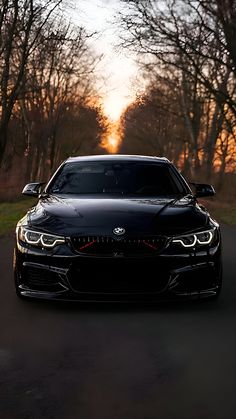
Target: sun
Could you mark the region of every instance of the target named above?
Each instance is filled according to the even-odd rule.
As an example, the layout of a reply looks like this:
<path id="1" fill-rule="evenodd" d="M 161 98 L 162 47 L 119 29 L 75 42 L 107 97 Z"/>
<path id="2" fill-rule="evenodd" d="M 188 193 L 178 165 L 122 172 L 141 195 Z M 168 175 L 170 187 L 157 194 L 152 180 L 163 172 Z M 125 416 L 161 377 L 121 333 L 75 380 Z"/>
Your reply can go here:
<path id="1" fill-rule="evenodd" d="M 118 138 L 113 135 L 115 134 L 112 134 L 107 137 L 106 146 L 107 150 L 111 153 L 115 153 L 117 151 L 118 143 Z"/>
<path id="2" fill-rule="evenodd" d="M 121 141 L 122 134 L 121 132 L 120 121 L 115 122 L 117 123 L 113 122 L 111 123 L 109 129 L 103 138 L 102 143 L 102 147 L 106 149 L 108 153 L 114 154 L 118 152 Z"/>
<path id="3" fill-rule="evenodd" d="M 114 130 L 107 134 L 107 135 L 103 140 L 102 145 L 108 152 L 109 153 L 113 154 L 117 153 L 120 144 L 121 138 L 120 140 L 120 135 L 118 131 Z"/>

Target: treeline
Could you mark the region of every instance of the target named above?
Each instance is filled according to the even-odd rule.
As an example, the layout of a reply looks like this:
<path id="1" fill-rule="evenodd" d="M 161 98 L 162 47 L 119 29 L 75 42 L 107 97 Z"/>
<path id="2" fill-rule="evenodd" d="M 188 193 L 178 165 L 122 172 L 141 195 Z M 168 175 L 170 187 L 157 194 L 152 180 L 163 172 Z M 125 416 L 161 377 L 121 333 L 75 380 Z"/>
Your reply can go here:
<path id="1" fill-rule="evenodd" d="M 99 150 L 99 144 L 106 130 L 106 121 L 99 106 L 91 102 L 96 95 L 95 88 L 95 71 L 100 58 L 90 49 L 89 40 L 92 35 L 87 33 L 83 27 L 74 27 L 68 20 L 63 11 L 67 5 L 63 0 L 0 0 L 0 168 L 0 194 L 14 195 L 13 189 L 18 190 L 20 185 L 31 180 L 46 179 L 59 163 L 69 155 L 85 153 L 92 153 Z"/>
<path id="2" fill-rule="evenodd" d="M 138 53 L 140 69 L 146 79 L 146 90 L 125 112 L 122 117 L 123 133 L 123 141 L 121 152 L 136 152 L 164 155 L 175 161 L 189 177 L 196 177 L 200 172 L 208 181 L 216 171 L 221 185 L 224 173 L 236 169 L 236 16 L 236 0 L 165 0 L 121 0 L 127 5 L 120 19 L 123 31 L 122 46 Z"/>

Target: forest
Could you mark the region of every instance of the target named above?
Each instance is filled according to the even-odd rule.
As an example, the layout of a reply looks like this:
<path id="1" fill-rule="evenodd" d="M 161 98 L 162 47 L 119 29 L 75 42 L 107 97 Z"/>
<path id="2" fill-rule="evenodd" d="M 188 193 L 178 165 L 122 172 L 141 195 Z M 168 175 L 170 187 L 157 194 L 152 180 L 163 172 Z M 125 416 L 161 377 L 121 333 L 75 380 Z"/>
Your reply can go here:
<path id="1" fill-rule="evenodd" d="M 97 149 L 106 129 L 106 119 L 102 113 L 100 105 L 96 100 L 95 71 L 100 58 L 91 48 L 88 41 L 93 35 L 86 32 L 84 28 L 73 25 L 66 18 L 62 0 L 53 1 L 19 0 L 1 0 L 0 5 L 0 142 L 0 162 L 1 166 L 0 175 L 0 195 L 10 197 L 18 193 L 23 184 L 35 179 L 47 179 L 51 173 L 68 155 L 88 154 Z"/>
<path id="2" fill-rule="evenodd" d="M 187 177 L 209 180 L 217 178 L 217 184 L 220 188 L 224 183 L 226 173 L 234 173 L 236 168 L 236 150 L 235 146 L 236 134 L 236 2 L 232 0 L 214 0 L 210 2 L 203 0 L 168 0 L 164 1 L 144 0 L 123 1 L 127 7 L 127 12 L 120 17 L 123 30 L 122 47 L 138 52 L 140 71 L 146 79 L 146 88 L 122 115 L 123 137 L 122 152 L 133 152 L 163 155 L 174 161 Z"/>
<path id="3" fill-rule="evenodd" d="M 236 151 L 236 0 L 121 0 L 121 7 L 116 19 L 120 34 L 119 49 L 134 55 L 137 63 L 136 98 L 123 112 L 119 121 L 119 146 L 116 151 L 125 154 L 143 154 L 165 156 L 175 163 L 188 179 L 212 182 L 221 190 L 228 183 L 235 186 Z M 25 183 L 35 180 L 46 180 L 62 160 L 71 155 L 106 153 L 109 149 L 104 148 L 104 142 L 111 130 L 112 124 L 104 113 L 99 97 L 97 68 L 102 58 L 92 47 L 91 40 L 97 33 L 88 33 L 81 18 L 81 25 L 72 24 L 65 12 L 68 5 L 64 0 L 0 0 L 0 199 L 16 197 Z"/>

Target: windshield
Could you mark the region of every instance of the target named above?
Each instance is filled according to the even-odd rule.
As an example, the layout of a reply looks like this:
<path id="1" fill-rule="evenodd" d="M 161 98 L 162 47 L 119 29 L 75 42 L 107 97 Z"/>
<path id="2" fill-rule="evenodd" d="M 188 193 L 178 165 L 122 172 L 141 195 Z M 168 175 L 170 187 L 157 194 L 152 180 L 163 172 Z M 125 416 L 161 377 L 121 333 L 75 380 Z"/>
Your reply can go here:
<path id="1" fill-rule="evenodd" d="M 103 162 L 67 162 L 57 174 L 47 189 L 47 193 L 64 194 L 98 194 L 100 195 L 109 194 L 147 196 L 177 196 L 188 192 L 184 183 L 181 178 L 175 172 L 170 165 L 158 163 L 122 162 Z"/>

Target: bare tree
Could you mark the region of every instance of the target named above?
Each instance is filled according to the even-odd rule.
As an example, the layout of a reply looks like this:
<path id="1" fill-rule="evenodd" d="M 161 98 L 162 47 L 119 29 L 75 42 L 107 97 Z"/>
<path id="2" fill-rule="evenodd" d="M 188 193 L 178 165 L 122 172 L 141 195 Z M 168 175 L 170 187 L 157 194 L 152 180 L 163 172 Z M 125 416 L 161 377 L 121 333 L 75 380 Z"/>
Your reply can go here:
<path id="1" fill-rule="evenodd" d="M 135 102 L 129 106 L 122 116 L 121 122 L 123 130 L 123 140 L 120 149 L 121 152 L 147 154 L 165 156 L 174 161 L 178 165 L 180 160 L 184 154 L 184 141 L 187 137 L 187 133 L 185 128 L 184 121 L 178 110 L 180 97 L 174 94 L 176 87 L 173 81 L 167 80 L 161 78 L 152 82 L 146 90 L 145 94 L 137 98 Z"/>
<path id="2" fill-rule="evenodd" d="M 232 70 L 236 76 L 236 0 L 215 0 L 210 2 L 205 0 L 198 0 L 201 7 L 208 15 L 212 17 L 212 21 L 216 20 L 220 22 L 224 35 L 223 41 L 225 50 L 227 51 L 230 57 L 230 63 Z M 208 31 L 211 31 L 216 34 L 214 28 L 208 26 Z"/>
<path id="3" fill-rule="evenodd" d="M 36 178 L 45 180 L 59 163 L 70 154 L 77 153 L 92 153 L 102 151 L 99 147 L 107 127 L 107 122 L 95 98 L 98 94 L 95 89 L 96 69 L 101 57 L 92 50 L 89 40 L 94 34 L 88 34 L 83 27 L 75 26 L 68 22 L 60 8 L 60 2 L 18 1 L 8 0 L 2 4 L 0 19 L 2 25 L 0 51 L 0 76 L 1 84 L 0 93 L 1 105 L 0 109 L 1 155 L 2 162 L 1 173 L 0 194 L 5 185 L 14 184 L 14 193 L 20 189 L 24 183 Z M 25 39 L 25 28 L 30 17 L 32 21 L 30 28 L 27 43 Z M 25 6 L 16 12 L 16 21 L 14 25 L 12 17 L 16 7 Z M 12 44 L 10 49 L 9 38 L 9 26 L 12 31 Z M 6 54 L 9 54 L 9 65 L 7 65 Z M 19 161 L 21 166 L 20 177 L 18 172 Z M 24 47 L 26 54 L 22 57 Z"/>
<path id="4" fill-rule="evenodd" d="M 136 50 L 145 62 L 152 62 L 160 75 L 168 67 L 174 69 L 179 78 L 179 87 L 181 95 L 180 106 L 187 130 L 189 134 L 189 144 L 188 151 L 190 159 L 192 149 L 195 169 L 199 169 L 200 161 L 205 164 L 208 178 L 212 172 L 217 141 L 223 126 L 223 122 L 227 120 L 227 125 L 234 129 L 236 122 L 236 103 L 235 92 L 236 86 L 234 72 L 233 58 L 227 47 L 228 43 L 222 16 L 223 11 L 221 2 L 215 0 L 211 2 L 184 0 L 168 0 L 164 2 L 159 0 L 122 0 L 127 6 L 127 11 L 121 15 L 121 24 L 126 30 L 126 34 L 122 41 L 122 46 Z M 234 19 L 235 1 L 232 0 L 229 17 L 227 8 L 224 12 L 224 17 L 233 25 Z M 204 114 L 208 107 L 208 115 Z"/>
<path id="5" fill-rule="evenodd" d="M 8 127 L 14 106 L 18 97 L 24 86 L 23 86 L 25 71 L 30 55 L 37 45 L 42 30 L 46 23 L 52 18 L 53 14 L 57 11 L 62 0 L 49 0 L 42 2 L 35 0 L 2 0 L 0 3 L 0 100 L 1 104 L 0 121 L 0 162 L 2 161 L 7 143 L 8 131 Z"/>

